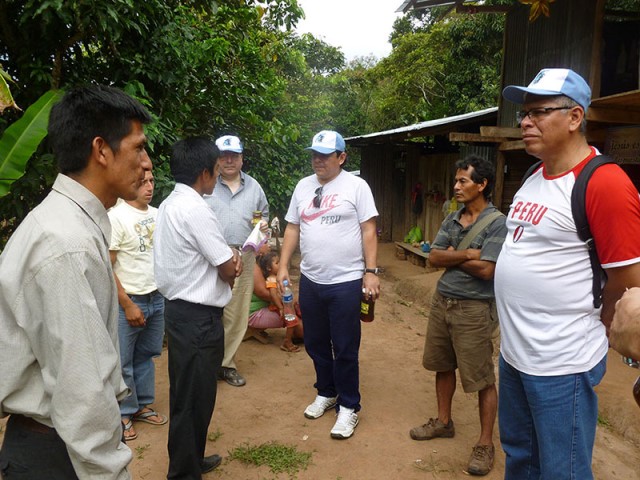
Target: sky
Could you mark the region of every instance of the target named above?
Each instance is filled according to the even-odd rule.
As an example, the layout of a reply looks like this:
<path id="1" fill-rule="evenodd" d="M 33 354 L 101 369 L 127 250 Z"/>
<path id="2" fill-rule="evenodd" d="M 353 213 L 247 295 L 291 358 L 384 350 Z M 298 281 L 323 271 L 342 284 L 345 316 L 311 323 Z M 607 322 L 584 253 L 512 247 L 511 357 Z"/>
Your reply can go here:
<path id="1" fill-rule="evenodd" d="M 335 47 L 341 47 L 347 61 L 351 60 L 355 57 L 373 54 L 380 59 L 388 56 L 391 51 L 391 46 L 388 40 L 394 20 L 399 16 L 395 11 L 403 2 L 399 0 L 298 0 L 298 4 L 303 8 L 306 18 L 300 21 L 296 29 L 298 33 L 309 33 Z"/>

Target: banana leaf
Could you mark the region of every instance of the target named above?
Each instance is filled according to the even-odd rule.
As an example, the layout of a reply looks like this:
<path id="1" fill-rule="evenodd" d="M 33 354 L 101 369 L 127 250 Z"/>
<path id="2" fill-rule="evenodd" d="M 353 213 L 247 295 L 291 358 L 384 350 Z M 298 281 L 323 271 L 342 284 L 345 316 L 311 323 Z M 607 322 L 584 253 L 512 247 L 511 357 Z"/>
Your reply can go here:
<path id="1" fill-rule="evenodd" d="M 12 96 L 11 92 L 7 83 L 7 80 L 12 80 L 5 71 L 0 68 L 0 114 L 7 108 L 14 108 L 20 110 L 20 108 L 16 104 Z"/>
<path id="2" fill-rule="evenodd" d="M 27 109 L 22 117 L 7 128 L 0 139 L 0 197 L 7 194 L 12 183 L 24 174 L 28 161 L 46 135 L 50 110 L 63 93 L 58 90 L 51 90 L 46 93 Z"/>

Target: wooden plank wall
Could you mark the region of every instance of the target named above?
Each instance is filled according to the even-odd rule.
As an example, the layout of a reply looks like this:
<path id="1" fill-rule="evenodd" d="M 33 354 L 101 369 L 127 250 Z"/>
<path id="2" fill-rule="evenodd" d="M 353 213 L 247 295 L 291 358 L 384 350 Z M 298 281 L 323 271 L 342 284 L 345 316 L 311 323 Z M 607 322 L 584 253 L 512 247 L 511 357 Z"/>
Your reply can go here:
<path id="1" fill-rule="evenodd" d="M 418 224 L 423 230 L 425 240 L 433 241 L 438 231 L 445 216 L 443 209 L 444 203 L 453 196 L 453 181 L 455 174 L 454 163 L 460 158 L 458 153 L 429 155 L 421 157 L 418 163 L 419 167 L 417 178 L 423 183 L 425 196 L 424 203 L 424 212 L 420 219 Z"/>
<path id="2" fill-rule="evenodd" d="M 535 22 L 529 22 L 528 17 L 531 6 L 516 3 L 506 16 L 505 45 L 503 59 L 502 87 L 509 85 L 528 85 L 542 68 L 556 67 L 571 68 L 593 83 L 593 72 L 599 71 L 597 45 L 594 36 L 600 31 L 597 27 L 600 20 L 596 14 L 601 9 L 600 0 L 565 0 L 552 3 L 550 17 L 541 16 Z M 515 113 L 520 107 L 506 101 L 501 96 L 498 126 L 512 127 L 516 125 Z M 597 85 L 593 85 L 595 98 L 599 97 Z"/>
<path id="3" fill-rule="evenodd" d="M 361 175 L 370 185 L 379 211 L 378 226 L 381 241 L 402 241 L 412 226 L 417 225 L 422 229 L 426 239 L 432 241 L 444 217 L 442 212 L 443 200 L 452 197 L 453 164 L 459 158 L 459 154 L 424 155 L 420 144 L 381 144 L 362 148 Z M 418 215 L 412 211 L 411 193 L 417 182 L 423 183 L 423 211 Z"/>
<path id="4" fill-rule="evenodd" d="M 507 214 L 514 195 L 521 185 L 523 176 L 531 165 L 537 161 L 537 159 L 528 155 L 523 151 L 506 152 L 505 159 L 506 172 L 504 176 L 503 202 L 499 207 L 502 212 Z"/>

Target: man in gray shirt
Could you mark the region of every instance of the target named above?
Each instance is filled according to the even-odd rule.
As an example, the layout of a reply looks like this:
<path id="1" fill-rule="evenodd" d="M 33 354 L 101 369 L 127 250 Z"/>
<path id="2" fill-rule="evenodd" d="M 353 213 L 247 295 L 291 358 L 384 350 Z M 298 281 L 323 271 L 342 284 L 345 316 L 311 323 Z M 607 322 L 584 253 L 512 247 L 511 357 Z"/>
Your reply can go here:
<path id="1" fill-rule="evenodd" d="M 223 229 L 223 236 L 230 247 L 240 249 L 254 228 L 252 223 L 254 211 L 263 221 L 263 227 L 266 231 L 269 214 L 268 204 L 265 193 L 257 181 L 241 170 L 243 165 L 243 145 L 237 136 L 226 135 L 217 139 L 215 143 L 220 151 L 218 165 L 220 173 L 212 196 L 205 196 L 205 201 L 211 206 Z M 222 367 L 218 375 L 220 379 L 233 386 L 243 386 L 247 382 L 236 370 L 235 355 L 247 330 L 250 303 L 253 292 L 253 273 L 255 262 L 254 252 L 248 251 L 242 255 L 243 272 L 235 282 L 231 300 L 224 310 L 223 319 L 225 340 Z"/>
<path id="2" fill-rule="evenodd" d="M 51 111 L 48 135 L 60 172 L 48 196 L 24 220 L 10 239 L 0 258 L 0 418 L 10 415 L 0 455 L 0 472 L 8 478 L 44 478 L 52 480 L 71 480 L 79 478 L 131 479 L 127 468 L 132 452 L 121 442 L 122 428 L 118 404 L 129 392 L 122 378 L 118 350 L 118 297 L 109 255 L 110 225 L 106 212 L 120 198 L 134 200 L 151 162 L 145 150 L 146 139 L 142 126 L 152 119 L 141 104 L 119 90 L 109 87 L 93 86 L 70 90 Z"/>
<path id="3" fill-rule="evenodd" d="M 490 198 L 495 179 L 495 168 L 488 160 L 472 155 L 456 163 L 454 192 L 457 201 L 465 206 L 445 218 L 433 244 L 429 259 L 430 265 L 446 269 L 439 281 L 432 300 L 423 358 L 423 367 L 436 372 L 437 417 L 429 419 L 426 424 L 411 429 L 410 436 L 415 440 L 428 440 L 439 437 L 450 438 L 456 434 L 451 416 L 453 396 L 456 388 L 456 368 L 459 372 L 465 393 L 478 392 L 481 431 L 479 439 L 472 451 L 467 470 L 472 475 L 486 475 L 491 469 L 494 461 L 493 428 L 497 411 L 497 394 L 494 375 L 492 335 L 497 319 L 492 319 L 492 303 L 494 299 L 493 280 L 495 265 L 506 233 L 505 218 L 491 203 Z"/>

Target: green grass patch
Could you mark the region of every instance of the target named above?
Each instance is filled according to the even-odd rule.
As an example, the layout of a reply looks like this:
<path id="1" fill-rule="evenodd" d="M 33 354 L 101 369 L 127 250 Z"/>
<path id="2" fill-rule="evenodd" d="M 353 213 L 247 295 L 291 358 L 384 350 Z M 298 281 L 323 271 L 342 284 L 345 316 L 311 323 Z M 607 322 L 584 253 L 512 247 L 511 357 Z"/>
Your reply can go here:
<path id="1" fill-rule="evenodd" d="M 273 474 L 287 473 L 292 476 L 301 470 L 306 470 L 311 463 L 312 453 L 308 452 L 299 452 L 295 446 L 282 445 L 275 442 L 270 442 L 255 446 L 246 444 L 236 448 L 229 452 L 230 459 L 234 460 L 238 460 L 246 464 L 252 464 L 258 466 L 267 465 Z"/>
<path id="2" fill-rule="evenodd" d="M 147 449 L 149 449 L 150 445 L 151 444 L 144 444 L 146 445 L 136 446 L 135 449 L 137 458 L 141 460 L 144 459 L 144 455 Z"/>
<path id="3" fill-rule="evenodd" d="M 600 425 L 606 427 L 611 427 L 611 425 L 608 419 L 600 414 L 598 414 L 597 422 L 599 426 Z"/>
<path id="4" fill-rule="evenodd" d="M 214 442 L 221 438 L 223 434 L 222 433 L 219 428 L 212 432 L 208 432 L 207 438 L 209 441 Z"/>

